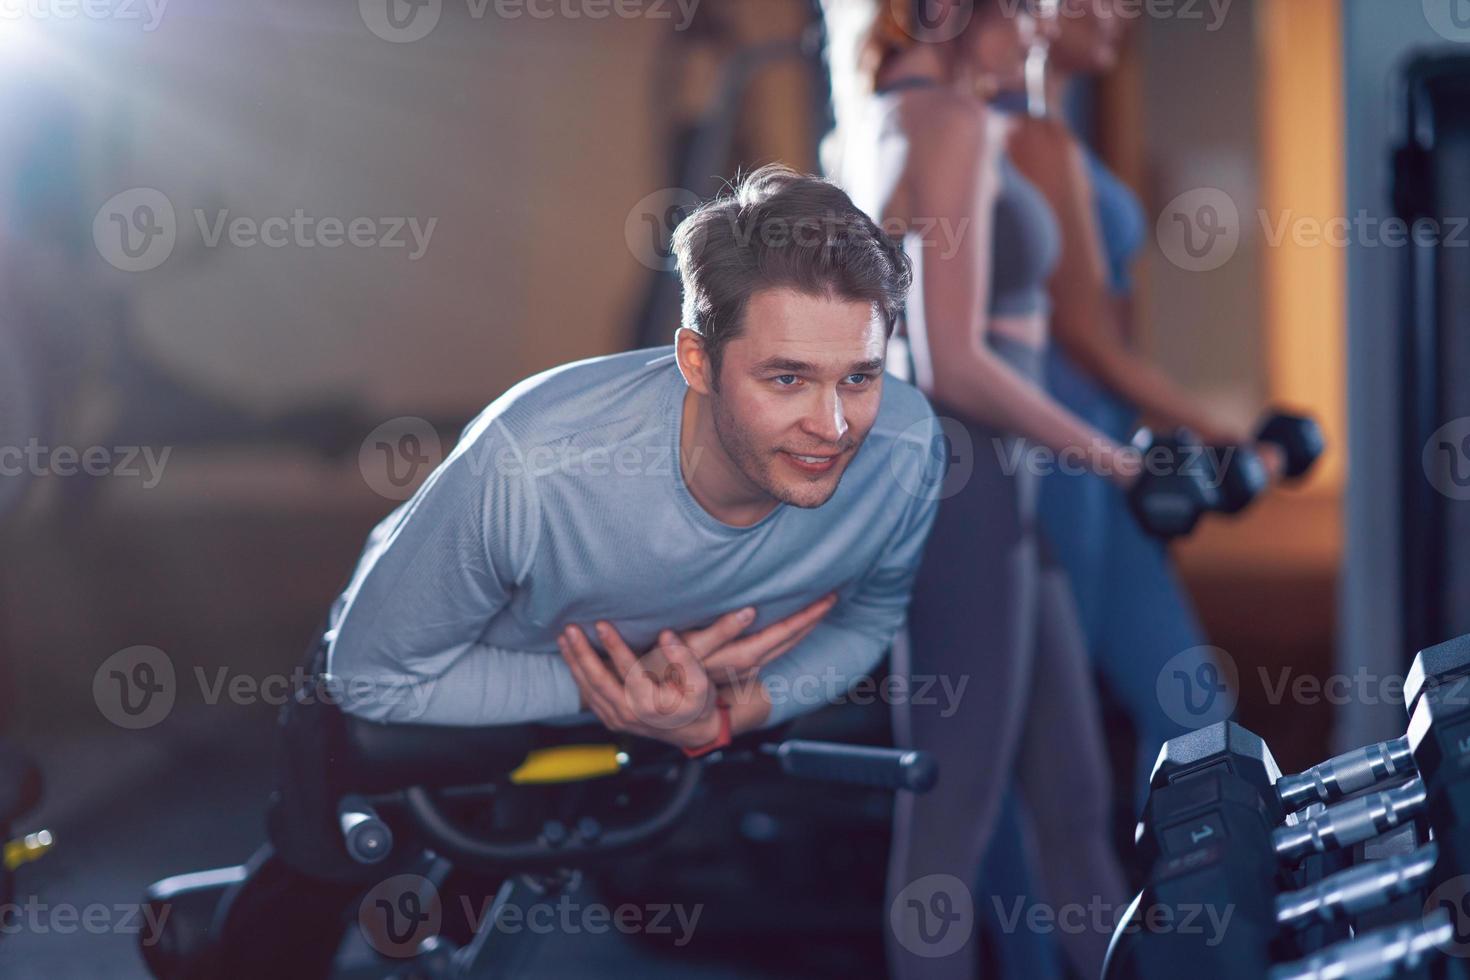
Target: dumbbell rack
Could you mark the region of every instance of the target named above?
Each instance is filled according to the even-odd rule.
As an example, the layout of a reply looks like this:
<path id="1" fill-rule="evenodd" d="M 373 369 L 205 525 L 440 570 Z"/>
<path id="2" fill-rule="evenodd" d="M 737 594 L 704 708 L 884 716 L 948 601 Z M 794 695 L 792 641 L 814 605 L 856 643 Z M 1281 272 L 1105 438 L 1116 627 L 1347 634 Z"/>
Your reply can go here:
<path id="1" fill-rule="evenodd" d="M 1152 980 L 1156 977 L 1269 977 L 1273 980 L 1340 977 L 1421 977 L 1429 980 L 1470 978 L 1470 708 L 1470 640 L 1469 636 L 1419 652 L 1404 688 L 1410 721 L 1405 736 L 1345 754 L 1295 776 L 1283 777 L 1265 743 L 1236 724 L 1224 722 L 1167 742 L 1152 775 L 1151 790 L 1137 833 L 1137 852 L 1147 883 L 1113 937 L 1104 980 Z M 1161 926 L 1157 908 L 1177 910 L 1188 903 L 1231 913 L 1219 935 L 1187 934 Z"/>

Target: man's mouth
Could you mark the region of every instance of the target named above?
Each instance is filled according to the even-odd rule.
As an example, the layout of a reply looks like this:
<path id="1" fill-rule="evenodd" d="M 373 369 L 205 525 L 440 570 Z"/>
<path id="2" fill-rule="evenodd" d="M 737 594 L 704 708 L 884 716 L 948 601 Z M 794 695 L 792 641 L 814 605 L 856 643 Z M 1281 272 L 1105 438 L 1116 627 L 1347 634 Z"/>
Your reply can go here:
<path id="1" fill-rule="evenodd" d="M 786 451 L 782 451 L 789 461 L 804 471 L 814 473 L 828 471 L 842 454 L 838 453 L 814 455 L 799 454 Z"/>

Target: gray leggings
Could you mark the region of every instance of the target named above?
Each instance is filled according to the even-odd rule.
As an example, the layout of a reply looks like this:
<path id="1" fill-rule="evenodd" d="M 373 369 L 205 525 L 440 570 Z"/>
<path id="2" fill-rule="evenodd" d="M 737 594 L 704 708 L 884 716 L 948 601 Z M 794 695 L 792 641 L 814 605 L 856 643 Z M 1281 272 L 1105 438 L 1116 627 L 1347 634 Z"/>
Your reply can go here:
<path id="1" fill-rule="evenodd" d="M 1110 933 L 1093 923 L 1099 907 L 1107 924 L 1125 899 L 1126 882 L 1113 853 L 1108 830 L 1110 778 L 1089 662 L 1065 572 L 1044 559 L 1036 525 L 1037 474 L 1012 467 L 1025 443 L 969 422 L 931 398 L 953 435 L 951 466 L 974 460 L 969 478 L 942 500 L 916 580 L 907 638 L 901 633 L 894 647 L 893 673 L 911 676 L 914 696 L 894 706 L 895 737 L 900 745 L 933 752 L 941 768 L 937 786 L 925 795 L 898 793 L 888 879 L 888 960 L 894 980 L 972 980 L 979 972 L 974 923 L 992 916 L 987 905 L 1000 898 L 1009 918 L 1016 896 L 993 896 L 979 872 L 1006 792 L 1018 782 L 1031 817 L 1045 895 L 1031 896 L 1027 905 L 1043 902 L 1060 916 L 1063 909 L 1086 909 L 1085 928 L 1076 930 L 1077 910 L 1051 921 L 1069 961 L 1084 978 L 1099 976 Z M 1041 353 L 1000 337 L 991 344 L 1008 362 L 1033 378 L 1041 378 Z M 922 685 L 937 676 L 930 690 L 953 690 L 965 678 L 964 694 L 953 700 L 919 697 Z"/>

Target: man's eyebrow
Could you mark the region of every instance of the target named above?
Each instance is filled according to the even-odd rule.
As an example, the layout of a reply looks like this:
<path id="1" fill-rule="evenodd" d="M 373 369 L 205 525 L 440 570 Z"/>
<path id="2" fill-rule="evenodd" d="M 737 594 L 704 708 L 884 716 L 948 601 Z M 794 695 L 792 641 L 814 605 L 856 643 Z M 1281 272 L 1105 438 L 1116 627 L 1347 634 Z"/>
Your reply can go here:
<path id="1" fill-rule="evenodd" d="M 752 372 L 760 374 L 775 370 L 797 373 L 813 373 L 819 370 L 817 366 L 807 362 L 777 356 L 765 359 L 753 366 Z M 848 367 L 848 373 L 859 373 L 881 370 L 886 362 L 881 358 L 876 358 L 854 363 Z"/>

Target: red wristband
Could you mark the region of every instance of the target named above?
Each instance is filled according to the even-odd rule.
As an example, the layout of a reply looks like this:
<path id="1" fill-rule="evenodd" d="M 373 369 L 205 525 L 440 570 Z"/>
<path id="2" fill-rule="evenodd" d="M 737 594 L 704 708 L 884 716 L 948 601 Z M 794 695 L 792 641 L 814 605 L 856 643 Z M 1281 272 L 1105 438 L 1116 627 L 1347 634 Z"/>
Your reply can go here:
<path id="1" fill-rule="evenodd" d="M 708 754 L 731 744 L 732 739 L 731 728 L 731 712 L 730 705 L 721 697 L 716 700 L 717 711 L 720 721 L 720 727 L 718 735 L 710 742 L 694 748 L 682 747 L 683 753 L 689 758 L 697 758 Z"/>

